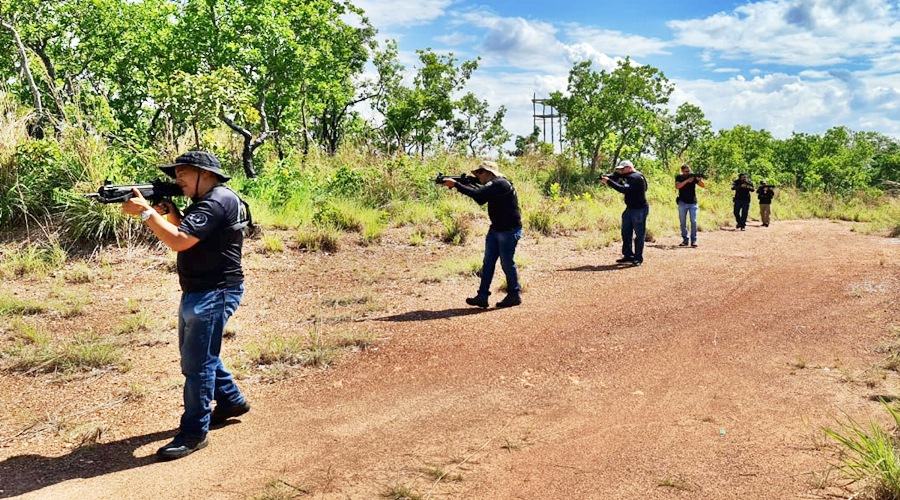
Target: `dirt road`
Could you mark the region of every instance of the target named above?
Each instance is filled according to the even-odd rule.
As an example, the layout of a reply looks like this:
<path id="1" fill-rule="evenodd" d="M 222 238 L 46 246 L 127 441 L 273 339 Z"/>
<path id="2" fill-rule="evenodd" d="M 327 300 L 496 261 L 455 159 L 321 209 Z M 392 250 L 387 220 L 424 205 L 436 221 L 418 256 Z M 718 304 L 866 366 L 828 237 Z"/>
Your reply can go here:
<path id="1" fill-rule="evenodd" d="M 841 491 L 836 473 L 827 471 L 835 458 L 820 430 L 847 414 L 862 421 L 887 419 L 873 395 L 898 395 L 898 374 L 885 368 L 886 348 L 900 343 L 900 245 L 897 240 L 855 234 L 846 223 L 800 221 L 701 234 L 699 249 L 677 248 L 678 238 L 649 244 L 643 268 L 615 267 L 616 248 L 577 253 L 573 239 L 524 239 L 519 254 L 526 260 L 524 305 L 507 310 L 466 308 L 461 300 L 475 289 L 473 280 L 423 284 L 415 279 L 417 249 L 342 251 L 341 266 L 297 255 L 295 276 L 272 267 L 248 274 L 248 294 L 239 319 L 247 329 L 285 329 L 303 315 L 293 301 L 319 286 L 303 277 L 317 266 L 332 286 L 354 287 L 352 268 L 377 276 L 365 262 L 391 262 L 390 308 L 356 323 L 379 334 L 378 346 L 336 366 L 276 383 L 249 386 L 254 409 L 239 422 L 211 432 L 211 446 L 178 462 L 160 463 L 153 458 L 154 450 L 171 437 L 177 416 L 177 398 L 132 410 L 137 425 L 119 424 L 121 438 L 71 453 L 48 453 L 35 444 L 5 449 L 0 467 L 1 495 L 34 498 L 290 498 L 379 498 L 509 498 L 683 499 L 816 498 Z"/>

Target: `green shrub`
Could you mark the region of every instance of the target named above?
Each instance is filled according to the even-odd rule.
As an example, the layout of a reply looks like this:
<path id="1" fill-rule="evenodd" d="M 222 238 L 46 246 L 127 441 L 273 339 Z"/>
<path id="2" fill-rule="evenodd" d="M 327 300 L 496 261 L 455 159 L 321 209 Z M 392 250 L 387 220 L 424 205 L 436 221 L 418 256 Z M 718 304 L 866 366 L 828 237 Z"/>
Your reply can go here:
<path id="1" fill-rule="evenodd" d="M 2 166 L 0 173 L 0 226 L 6 226 L 28 217 L 40 217 L 53 212 L 56 205 L 54 194 L 56 190 L 69 188 L 83 178 L 83 171 L 62 151 L 56 141 L 48 139 L 26 141 L 18 145 L 10 164 Z"/>

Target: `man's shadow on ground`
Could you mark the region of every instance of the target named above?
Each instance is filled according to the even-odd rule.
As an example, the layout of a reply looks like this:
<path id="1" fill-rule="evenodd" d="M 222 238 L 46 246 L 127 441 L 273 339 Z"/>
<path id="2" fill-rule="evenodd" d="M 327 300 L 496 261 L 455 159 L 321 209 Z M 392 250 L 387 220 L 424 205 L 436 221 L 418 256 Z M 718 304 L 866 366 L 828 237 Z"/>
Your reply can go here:
<path id="1" fill-rule="evenodd" d="M 48 457 L 37 455 L 23 455 L 10 457 L 0 463 L 0 498 L 15 497 L 69 480 L 79 478 L 85 479 L 156 463 L 158 460 L 154 453 L 144 457 L 134 457 L 134 450 L 153 442 L 174 437 L 178 430 L 168 430 L 92 446 L 79 448 L 66 455 L 58 457 Z"/>
<path id="2" fill-rule="evenodd" d="M 601 265 L 593 266 L 589 265 L 576 267 L 574 268 L 563 269 L 563 271 L 593 272 L 599 272 L 620 270 L 633 268 L 633 265 L 629 263 L 617 263 L 613 264 Z"/>
<path id="3" fill-rule="evenodd" d="M 380 318 L 375 318 L 375 321 L 400 322 L 423 321 L 441 319 L 445 319 L 483 313 L 490 311 L 492 309 L 473 307 L 468 308 L 456 308 L 452 309 L 431 311 L 427 310 L 420 310 L 388 316 Z"/>

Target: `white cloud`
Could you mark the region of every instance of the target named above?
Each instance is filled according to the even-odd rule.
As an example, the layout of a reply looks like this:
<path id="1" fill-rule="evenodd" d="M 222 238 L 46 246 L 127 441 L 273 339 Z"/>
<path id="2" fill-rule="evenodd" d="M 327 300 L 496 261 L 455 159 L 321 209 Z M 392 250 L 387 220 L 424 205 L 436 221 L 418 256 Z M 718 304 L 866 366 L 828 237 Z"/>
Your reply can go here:
<path id="1" fill-rule="evenodd" d="M 628 34 L 618 31 L 606 30 L 574 24 L 566 24 L 564 33 L 578 44 L 589 44 L 597 53 L 625 56 L 639 57 L 667 53 L 668 43 L 654 38 L 648 38 L 638 35 Z"/>
<path id="2" fill-rule="evenodd" d="M 426 24 L 444 15 L 448 7 L 453 4 L 455 0 L 355 0 L 353 4 L 364 10 L 371 23 L 379 30 L 390 27 L 405 27 Z"/>
<path id="3" fill-rule="evenodd" d="M 678 80 L 672 101 L 675 106 L 685 101 L 700 106 L 715 129 L 727 129 L 744 123 L 758 129 L 765 129 L 782 139 L 794 132 L 820 133 L 833 126 L 844 125 L 855 130 L 877 130 L 889 135 L 900 136 L 900 123 L 896 118 L 900 104 L 900 92 L 894 87 L 863 81 L 849 73 L 835 74 L 829 79 L 822 78 L 822 73 L 815 73 L 806 78 L 797 75 L 773 74 L 746 79 L 739 75 L 724 82 L 705 80 Z"/>
<path id="4" fill-rule="evenodd" d="M 894 52 L 893 41 L 900 36 L 900 11 L 893 0 L 772 0 L 742 5 L 730 13 L 721 13 L 702 19 L 669 21 L 668 26 L 676 32 L 675 40 L 678 44 L 702 48 L 722 55 L 727 58 L 748 58 L 754 62 L 809 66 L 832 65 L 850 61 L 858 57 L 870 57 Z"/>
<path id="5" fill-rule="evenodd" d="M 454 32 L 449 34 L 434 37 L 434 40 L 443 44 L 453 46 L 467 44 L 472 44 L 478 40 L 477 36 L 458 32 Z"/>

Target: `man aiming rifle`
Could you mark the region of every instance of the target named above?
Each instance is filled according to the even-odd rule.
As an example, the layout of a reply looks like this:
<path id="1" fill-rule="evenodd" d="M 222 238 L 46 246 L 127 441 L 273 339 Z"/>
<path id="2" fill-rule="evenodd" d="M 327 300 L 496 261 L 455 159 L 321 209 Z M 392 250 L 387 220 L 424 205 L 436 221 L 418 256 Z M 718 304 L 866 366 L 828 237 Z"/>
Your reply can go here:
<path id="1" fill-rule="evenodd" d="M 621 232 L 623 241 L 622 248 L 623 257 L 615 261 L 619 263 L 630 263 L 634 266 L 641 266 L 643 262 L 643 254 L 646 232 L 646 221 L 649 214 L 649 205 L 646 198 L 647 182 L 643 175 L 635 169 L 631 161 L 623 160 L 615 168 L 615 174 L 611 176 L 605 175 L 601 177 L 601 181 L 624 195 L 626 207 L 622 214 L 622 223 Z"/>
<path id="2" fill-rule="evenodd" d="M 763 227 L 768 227 L 770 223 L 771 211 L 771 202 L 775 195 L 774 189 L 776 186 L 769 185 L 764 181 L 760 181 L 760 187 L 756 190 L 760 211 L 760 216 Z"/>
<path id="3" fill-rule="evenodd" d="M 471 198 L 481 205 L 486 203 L 491 224 L 485 239 L 485 248 L 480 286 L 475 297 L 465 299 L 467 304 L 487 309 L 491 283 L 498 258 L 506 277 L 507 287 L 507 296 L 495 305 L 499 308 L 515 306 L 521 304 L 520 287 L 517 268 L 514 259 L 517 244 L 522 235 L 521 213 L 519 208 L 517 194 L 512 184 L 498 169 L 498 165 L 491 161 L 483 161 L 472 173 L 475 178 L 464 175 L 460 178 L 451 176 L 438 176 L 438 180 L 449 188 L 456 188 L 458 192 Z M 477 183 L 470 183 L 470 179 L 476 179 Z"/>
<path id="4" fill-rule="evenodd" d="M 240 303 L 244 292 L 244 278 L 241 265 L 243 229 L 247 224 L 239 197 L 224 184 L 231 178 L 221 171 L 218 159 L 207 152 L 191 151 L 178 157 L 174 163 L 159 168 L 174 179 L 184 195 L 193 201 L 182 214 L 171 202 L 161 202 L 151 206 L 138 187 L 132 187 L 132 196 L 121 204 L 125 214 L 139 215 L 159 239 L 177 253 L 177 268 L 182 294 L 178 315 L 179 346 L 182 372 L 185 378 L 183 398 L 184 408 L 179 430 L 173 441 L 156 451 L 160 459 L 181 458 L 207 446 L 209 426 L 222 424 L 227 419 L 242 415 L 250 410 L 250 406 L 221 361 L 220 352 L 225 325 Z"/>
<path id="5" fill-rule="evenodd" d="M 744 231 L 751 201 L 751 195 L 755 189 L 753 185 L 749 180 L 747 174 L 741 172 L 738 179 L 734 180 L 731 189 L 735 192 L 733 197 L 734 209 L 734 213 L 737 229 Z"/>
<path id="6" fill-rule="evenodd" d="M 691 167 L 685 164 L 681 168 L 681 174 L 675 177 L 675 186 L 678 191 L 677 201 L 682 241 L 680 246 L 686 246 L 697 247 L 697 215 L 699 206 L 696 193 L 696 186 L 705 187 L 703 180 L 705 176 L 692 172 Z M 690 239 L 688 239 L 687 224 L 687 215 L 690 214 Z"/>

